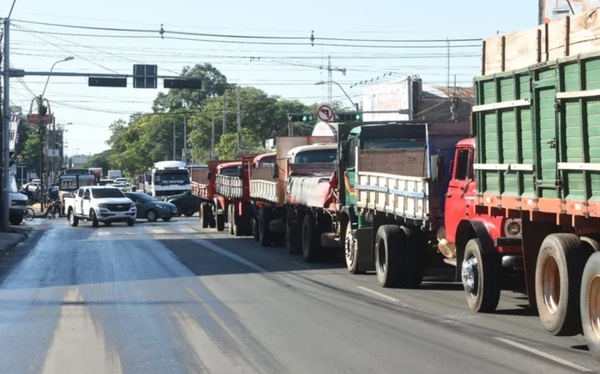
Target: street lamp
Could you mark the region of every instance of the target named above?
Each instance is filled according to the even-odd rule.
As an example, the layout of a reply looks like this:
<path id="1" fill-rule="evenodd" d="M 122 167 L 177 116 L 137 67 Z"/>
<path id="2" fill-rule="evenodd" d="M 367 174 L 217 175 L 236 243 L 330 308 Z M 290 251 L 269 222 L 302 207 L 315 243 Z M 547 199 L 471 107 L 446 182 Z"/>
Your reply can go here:
<path id="1" fill-rule="evenodd" d="M 350 97 L 343 88 L 340 84 L 334 81 L 331 81 L 331 83 L 335 83 L 342 91 L 348 99 L 356 109 L 358 111 L 359 111 L 359 107 L 357 103 L 354 103 Z M 328 83 L 324 81 L 318 81 L 320 82 L 316 82 L 315 85 L 322 85 Z"/>
<path id="2" fill-rule="evenodd" d="M 44 101 L 48 101 L 44 99 L 44 95 L 48 85 L 51 74 L 55 66 L 59 63 L 72 60 L 75 58 L 72 56 L 68 56 L 63 59 L 56 61 L 52 66 L 49 73 L 43 90 L 41 94 L 37 99 L 38 103 L 38 118 L 39 122 L 38 124 L 40 132 L 40 181 L 41 179 L 40 188 L 41 192 L 40 201 L 40 208 L 43 213 L 44 209 L 44 202 L 45 198 L 44 194 L 45 190 L 44 187 L 45 183 L 44 172 L 44 144 L 48 150 L 47 144 L 48 146 L 47 139 L 44 142 L 45 125 L 44 121 L 45 115 L 47 110 L 44 107 Z"/>

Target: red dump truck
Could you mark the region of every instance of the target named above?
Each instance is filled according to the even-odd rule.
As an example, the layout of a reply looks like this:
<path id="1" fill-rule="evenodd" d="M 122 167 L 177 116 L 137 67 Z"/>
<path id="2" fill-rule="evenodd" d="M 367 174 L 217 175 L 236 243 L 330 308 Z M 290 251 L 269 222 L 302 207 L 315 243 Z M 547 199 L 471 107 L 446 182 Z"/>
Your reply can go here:
<path id="1" fill-rule="evenodd" d="M 214 214 L 214 200 L 216 192 L 215 181 L 214 175 L 216 175 L 218 165 L 231 161 L 209 161 L 207 167 L 197 168 L 190 168 L 191 184 L 191 193 L 200 198 L 199 216 L 201 227 L 205 228 L 218 226 L 217 223 L 217 215 Z M 219 231 L 223 231 L 225 221 L 223 216 L 222 227 Z"/>
<path id="2" fill-rule="evenodd" d="M 600 64 L 600 49 L 594 32 L 600 24 L 596 8 L 587 12 L 516 34 L 495 36 L 484 41 L 483 75 L 475 79 L 476 104 L 473 108 L 478 161 L 475 167 L 477 178 L 476 211 L 496 216 L 521 218 L 527 291 L 531 306 L 537 307 L 543 327 L 553 335 L 574 335 L 584 333 L 590 352 L 600 361 L 600 121 L 600 98 L 598 71 Z"/>

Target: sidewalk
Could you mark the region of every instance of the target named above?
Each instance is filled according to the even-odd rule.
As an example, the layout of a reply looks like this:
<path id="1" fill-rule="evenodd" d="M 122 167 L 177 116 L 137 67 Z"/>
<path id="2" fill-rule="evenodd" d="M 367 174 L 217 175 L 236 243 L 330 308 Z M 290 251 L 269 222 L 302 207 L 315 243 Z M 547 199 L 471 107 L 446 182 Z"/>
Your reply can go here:
<path id="1" fill-rule="evenodd" d="M 29 236 L 30 228 L 16 227 L 11 227 L 9 232 L 0 232 L 0 253 L 5 253 L 9 250 L 17 246 L 17 244 L 25 239 Z"/>

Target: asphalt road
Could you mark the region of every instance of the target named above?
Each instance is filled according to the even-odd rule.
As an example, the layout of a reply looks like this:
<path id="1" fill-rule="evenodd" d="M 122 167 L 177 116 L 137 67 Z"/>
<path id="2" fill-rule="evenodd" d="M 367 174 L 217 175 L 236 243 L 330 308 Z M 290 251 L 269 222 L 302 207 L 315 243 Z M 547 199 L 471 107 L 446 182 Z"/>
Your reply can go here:
<path id="1" fill-rule="evenodd" d="M 250 238 L 236 238 L 199 228 L 197 217 L 163 222 L 93 228 L 85 222 L 75 229 L 68 226 L 66 219 L 41 221 L 46 230 L 36 230 L 30 239 L 0 261 L 0 373 L 481 373 L 545 373 L 600 372 L 600 365 L 585 350 L 584 337 L 553 338 L 546 333 L 535 316 L 528 315 L 523 295 L 505 292 L 497 314 L 479 315 L 468 312 L 460 285 L 428 280 L 420 290 L 381 289 L 372 275 L 350 276 L 341 263 L 308 265 L 301 258 L 288 255 L 284 248 L 262 248 Z"/>

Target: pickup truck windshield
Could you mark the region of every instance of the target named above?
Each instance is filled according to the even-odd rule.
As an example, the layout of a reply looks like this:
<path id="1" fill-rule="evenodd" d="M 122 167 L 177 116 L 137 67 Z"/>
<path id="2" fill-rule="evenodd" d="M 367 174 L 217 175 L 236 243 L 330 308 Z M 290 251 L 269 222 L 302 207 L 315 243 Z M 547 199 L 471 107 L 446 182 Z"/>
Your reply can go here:
<path id="1" fill-rule="evenodd" d="M 337 149 L 324 149 L 303 151 L 295 155 L 294 163 L 303 163 L 326 162 L 335 162 L 337 158 Z"/>
<path id="2" fill-rule="evenodd" d="M 93 198 L 120 198 L 125 197 L 125 196 L 122 191 L 116 188 L 106 188 L 104 189 L 93 189 L 91 190 Z"/>

